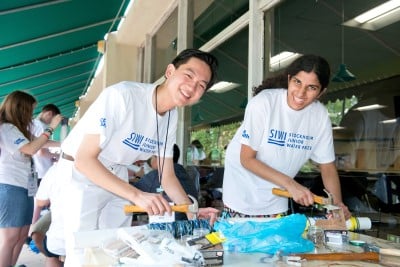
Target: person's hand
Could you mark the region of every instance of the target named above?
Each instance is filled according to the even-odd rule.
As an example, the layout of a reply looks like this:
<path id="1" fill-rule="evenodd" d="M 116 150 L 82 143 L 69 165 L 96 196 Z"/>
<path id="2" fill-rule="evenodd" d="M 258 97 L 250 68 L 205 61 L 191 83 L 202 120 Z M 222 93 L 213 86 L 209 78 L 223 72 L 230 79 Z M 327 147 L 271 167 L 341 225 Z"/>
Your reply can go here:
<path id="1" fill-rule="evenodd" d="M 217 209 L 211 207 L 207 207 L 205 208 L 199 208 L 198 214 L 197 215 L 199 219 L 208 219 L 211 226 L 212 226 L 217 219 L 218 215 L 220 211 Z"/>
<path id="2" fill-rule="evenodd" d="M 313 193 L 307 188 L 303 186 L 295 181 L 294 180 L 292 184 L 291 182 L 291 186 L 287 188 L 288 191 L 292 197 L 295 202 L 301 205 L 305 206 L 309 206 L 314 204 L 314 202 Z"/>
<path id="3" fill-rule="evenodd" d="M 49 125 L 49 127 L 50 127 L 54 130 L 60 123 L 62 121 L 63 117 L 61 114 L 58 114 L 54 116 L 51 121 Z"/>
<path id="4" fill-rule="evenodd" d="M 350 219 L 351 215 L 352 215 L 347 206 L 342 202 L 338 203 L 333 205 L 335 205 L 341 208 L 342 209 L 346 220 Z"/>
<path id="5" fill-rule="evenodd" d="M 148 215 L 162 215 L 166 212 L 171 215 L 172 210 L 170 205 L 166 199 L 160 194 L 143 192 L 141 191 L 135 198 L 132 202 L 137 206 L 143 208 Z"/>

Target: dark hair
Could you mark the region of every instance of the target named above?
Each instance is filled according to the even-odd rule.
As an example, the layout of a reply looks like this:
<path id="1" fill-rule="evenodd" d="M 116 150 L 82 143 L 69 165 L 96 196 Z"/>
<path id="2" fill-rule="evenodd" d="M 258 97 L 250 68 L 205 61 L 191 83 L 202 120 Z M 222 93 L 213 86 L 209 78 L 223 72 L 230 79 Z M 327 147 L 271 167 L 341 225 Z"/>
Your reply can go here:
<path id="1" fill-rule="evenodd" d="M 57 115 L 61 113 L 58 107 L 54 104 L 46 104 L 46 105 L 42 107 L 42 112 L 50 111 L 55 115 Z"/>
<path id="2" fill-rule="evenodd" d="M 217 57 L 215 57 L 209 53 L 196 49 L 186 49 L 179 53 L 171 63 L 177 68 L 181 65 L 186 63 L 190 58 L 194 57 L 199 59 L 206 63 L 209 67 L 211 72 L 211 77 L 209 82 L 208 82 L 206 90 L 208 90 L 215 82 L 216 84 L 217 76 L 217 72 L 218 62 L 216 58 Z"/>
<path id="3" fill-rule="evenodd" d="M 178 162 L 180 155 L 180 151 L 179 147 L 175 144 L 173 146 L 173 162 L 176 163 Z"/>
<path id="4" fill-rule="evenodd" d="M 33 112 L 34 104 L 37 103 L 35 98 L 31 95 L 22 91 L 15 91 L 7 95 L 0 107 L 0 123 L 10 123 L 17 127 L 20 132 L 29 140 L 32 140 L 32 135 L 30 131 Z"/>
<path id="5" fill-rule="evenodd" d="M 197 140 L 194 140 L 190 143 L 193 145 L 198 149 L 203 149 L 203 146 L 200 141 L 196 139 Z"/>
<path id="6" fill-rule="evenodd" d="M 284 72 L 278 75 L 264 80 L 260 86 L 253 88 L 253 95 L 255 96 L 260 92 L 265 89 L 278 88 L 288 88 L 288 76 L 291 77 L 302 71 L 309 73 L 313 71 L 316 75 L 321 85 L 321 89 L 327 88 L 330 78 L 330 67 L 328 62 L 323 58 L 319 56 L 310 54 L 308 55 L 304 55 L 300 57 L 295 60 L 288 66 Z"/>

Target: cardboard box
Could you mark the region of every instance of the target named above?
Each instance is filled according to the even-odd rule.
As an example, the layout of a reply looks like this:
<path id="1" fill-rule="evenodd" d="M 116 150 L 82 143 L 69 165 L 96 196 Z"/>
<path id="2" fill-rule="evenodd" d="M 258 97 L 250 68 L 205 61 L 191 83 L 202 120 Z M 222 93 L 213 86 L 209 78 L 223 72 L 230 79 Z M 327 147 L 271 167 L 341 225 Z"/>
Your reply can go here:
<path id="1" fill-rule="evenodd" d="M 207 236 L 202 236 L 200 237 L 188 240 L 187 243 L 189 246 L 193 246 L 197 248 L 202 254 L 205 262 L 205 266 L 218 266 L 223 265 L 223 261 L 224 253 L 223 247 L 221 243 L 213 244 L 210 240 L 205 237 Z"/>
<path id="2" fill-rule="evenodd" d="M 223 265 L 224 260 L 224 252 L 223 248 L 221 244 L 217 244 L 217 245 L 210 247 L 209 248 L 200 250 L 200 251 L 202 254 L 205 261 L 205 266 L 219 266 Z"/>
<path id="3" fill-rule="evenodd" d="M 341 245 L 347 243 L 348 239 L 348 231 L 346 230 L 325 230 L 324 232 L 325 236 L 325 240 L 326 244 L 337 245 Z"/>

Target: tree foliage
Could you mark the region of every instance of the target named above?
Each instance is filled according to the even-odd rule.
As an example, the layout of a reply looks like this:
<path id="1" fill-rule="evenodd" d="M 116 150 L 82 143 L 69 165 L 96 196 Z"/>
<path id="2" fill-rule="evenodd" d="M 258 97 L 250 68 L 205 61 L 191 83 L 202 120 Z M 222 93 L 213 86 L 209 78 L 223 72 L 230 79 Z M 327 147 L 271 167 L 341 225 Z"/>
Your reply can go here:
<path id="1" fill-rule="evenodd" d="M 198 130 L 191 133 L 191 140 L 199 140 L 202 144 L 206 153 L 208 161 L 205 163 L 211 163 L 211 154 L 213 150 L 217 150 L 219 154 L 219 162 L 214 162 L 212 163 L 223 165 L 224 163 L 225 152 L 225 148 L 233 137 L 239 127 L 242 122 L 238 122 L 205 129 Z"/>

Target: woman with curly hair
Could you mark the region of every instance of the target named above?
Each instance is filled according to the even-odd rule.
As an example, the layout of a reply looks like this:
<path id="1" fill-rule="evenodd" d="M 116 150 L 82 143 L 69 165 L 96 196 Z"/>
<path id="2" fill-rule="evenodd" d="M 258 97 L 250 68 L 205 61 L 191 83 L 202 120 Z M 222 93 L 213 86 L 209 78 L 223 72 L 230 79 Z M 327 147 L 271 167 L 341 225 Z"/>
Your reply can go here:
<path id="1" fill-rule="evenodd" d="M 280 187 L 287 190 L 292 195 L 295 202 L 305 206 L 313 204 L 313 194 L 309 189 L 298 183 L 293 179 L 305 162 L 310 159 L 318 163 L 325 188 L 333 195 L 334 204 L 342 207 L 346 218 L 351 215 L 347 207 L 343 204 L 340 183 L 336 168 L 331 123 L 327 110 L 318 100 L 327 90 L 330 78 L 330 66 L 324 58 L 314 55 L 303 55 L 297 59 L 283 72 L 276 76 L 267 78 L 262 84 L 254 89 L 254 96 L 247 105 L 243 122 L 230 143 L 226 151 L 223 187 L 224 217 L 273 217 L 279 214 L 286 213 L 288 209 L 288 199 L 271 194 L 273 187 Z"/>

